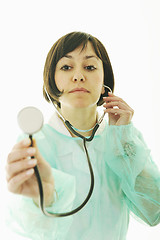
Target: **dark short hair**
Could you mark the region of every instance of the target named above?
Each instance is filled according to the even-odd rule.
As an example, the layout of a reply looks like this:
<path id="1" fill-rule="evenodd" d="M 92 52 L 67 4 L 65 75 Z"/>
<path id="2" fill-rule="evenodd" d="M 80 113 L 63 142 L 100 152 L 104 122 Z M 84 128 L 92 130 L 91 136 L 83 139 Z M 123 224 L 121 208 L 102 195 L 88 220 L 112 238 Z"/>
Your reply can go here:
<path id="1" fill-rule="evenodd" d="M 66 55 L 67 53 L 71 52 L 81 45 L 83 45 L 82 52 L 86 45 L 89 40 L 92 44 L 96 54 L 102 61 L 103 62 L 104 76 L 104 84 L 108 86 L 114 91 L 114 76 L 112 68 L 108 54 L 103 44 L 96 38 L 89 34 L 82 32 L 72 32 L 63 36 L 54 43 L 47 56 L 44 68 L 43 79 L 44 79 L 43 90 L 43 95 L 49 103 L 49 99 L 46 94 L 45 89 L 46 89 L 52 101 L 57 104 L 58 107 L 60 107 L 60 103 L 57 99 L 64 93 L 59 91 L 55 83 L 55 71 L 56 65 L 60 59 Z M 101 94 L 100 98 L 97 103 L 98 106 L 102 105 L 104 101 L 103 102 L 103 98 L 105 95 L 106 97 L 109 90 L 105 88 L 105 92 L 103 95 Z"/>

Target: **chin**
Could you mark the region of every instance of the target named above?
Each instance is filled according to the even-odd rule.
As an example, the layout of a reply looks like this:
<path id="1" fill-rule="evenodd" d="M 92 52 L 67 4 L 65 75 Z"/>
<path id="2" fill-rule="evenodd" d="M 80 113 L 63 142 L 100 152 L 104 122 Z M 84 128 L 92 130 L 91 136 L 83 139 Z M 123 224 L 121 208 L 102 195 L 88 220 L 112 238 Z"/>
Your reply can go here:
<path id="1" fill-rule="evenodd" d="M 80 98 L 79 99 L 77 98 L 78 99 L 73 98 L 75 99 L 71 99 L 68 101 L 63 101 L 64 105 L 65 107 L 65 105 L 70 108 L 75 108 L 75 109 L 79 108 L 80 109 L 85 108 L 89 108 L 95 106 L 97 106 L 97 99 L 86 99 L 82 98 L 84 99 Z"/>

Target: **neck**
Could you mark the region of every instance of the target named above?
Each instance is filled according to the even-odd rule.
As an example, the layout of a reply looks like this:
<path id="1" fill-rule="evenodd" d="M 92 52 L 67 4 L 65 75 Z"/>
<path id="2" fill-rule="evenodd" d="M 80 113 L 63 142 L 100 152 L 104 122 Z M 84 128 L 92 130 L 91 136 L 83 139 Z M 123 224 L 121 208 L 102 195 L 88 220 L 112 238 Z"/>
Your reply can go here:
<path id="1" fill-rule="evenodd" d="M 87 130 L 93 128 L 97 121 L 97 108 L 96 106 L 89 109 L 87 108 L 76 108 L 78 109 L 66 108 L 67 107 L 63 108 L 63 106 L 60 110 L 60 112 L 66 120 L 68 120 L 72 125 L 74 127 L 81 130 Z M 82 132 L 76 131 L 78 132 L 82 135 L 86 137 L 86 136 L 90 136 L 92 132 L 92 130 L 87 132 Z M 68 129 L 73 137 L 75 137 L 75 135 Z"/>

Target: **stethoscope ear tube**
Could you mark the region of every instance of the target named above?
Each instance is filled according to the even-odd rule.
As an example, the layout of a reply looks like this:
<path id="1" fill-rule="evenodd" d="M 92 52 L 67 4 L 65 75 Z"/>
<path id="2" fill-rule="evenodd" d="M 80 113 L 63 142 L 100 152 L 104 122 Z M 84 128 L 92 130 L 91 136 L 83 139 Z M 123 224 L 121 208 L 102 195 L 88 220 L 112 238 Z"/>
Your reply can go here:
<path id="1" fill-rule="evenodd" d="M 72 126 L 68 120 L 64 120 L 66 121 L 64 122 L 66 126 L 70 129 L 72 133 L 81 138 L 84 140 L 85 139 L 87 141 L 92 141 L 92 139 L 93 139 L 96 132 L 99 127 L 99 125 L 97 122 L 96 125 L 95 124 L 94 128 L 90 137 L 88 138 L 85 137 L 74 130 Z"/>

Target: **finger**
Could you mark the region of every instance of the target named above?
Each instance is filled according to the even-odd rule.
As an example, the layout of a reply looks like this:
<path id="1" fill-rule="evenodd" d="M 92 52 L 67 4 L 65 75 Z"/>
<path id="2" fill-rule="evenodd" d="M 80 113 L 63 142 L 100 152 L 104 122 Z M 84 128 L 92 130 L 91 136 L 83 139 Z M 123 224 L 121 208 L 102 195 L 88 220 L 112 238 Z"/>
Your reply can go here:
<path id="1" fill-rule="evenodd" d="M 125 102 L 123 99 L 117 96 L 111 96 L 109 97 L 105 97 L 103 98 L 105 102 L 114 101 L 124 101 Z"/>
<path id="2" fill-rule="evenodd" d="M 33 137 L 32 142 L 32 146 L 36 148 L 38 151 L 38 147 L 35 139 Z"/>
<path id="3" fill-rule="evenodd" d="M 129 106 L 123 99 L 117 96 L 112 93 L 111 94 L 110 92 L 109 97 L 103 97 L 104 101 L 108 102 L 109 101 L 117 101 L 117 100 L 125 103 L 125 104 Z"/>
<path id="4" fill-rule="evenodd" d="M 8 183 L 8 190 L 14 193 L 16 193 L 20 194 L 22 190 L 21 187 L 21 185 L 31 177 L 34 173 L 34 169 L 32 168 L 28 170 L 17 175 L 11 179 Z"/>
<path id="5" fill-rule="evenodd" d="M 13 177 L 19 173 L 30 169 L 31 168 L 35 167 L 37 163 L 37 159 L 23 159 L 25 160 L 15 162 L 11 164 L 7 164 L 6 167 L 7 177 L 7 181 L 8 181 Z"/>
<path id="6" fill-rule="evenodd" d="M 114 94 L 110 92 L 109 92 L 108 96 L 111 97 L 115 97 L 120 98 Z"/>
<path id="7" fill-rule="evenodd" d="M 124 110 L 128 110 L 131 109 L 131 108 L 127 106 L 124 102 L 116 101 L 114 102 L 108 102 L 103 105 L 104 107 L 108 108 L 112 108 L 116 106 L 117 107 Z"/>
<path id="8" fill-rule="evenodd" d="M 18 149 L 29 147 L 31 144 L 31 140 L 28 138 L 26 138 L 22 140 L 21 141 L 14 145 L 13 150 Z"/>
<path id="9" fill-rule="evenodd" d="M 112 108 L 114 109 L 105 109 L 104 112 L 107 113 L 111 113 L 117 115 L 121 115 L 124 114 L 122 115 L 128 114 L 126 115 L 131 115 L 131 111 L 128 111 L 120 109 L 116 109 Z"/>
<path id="10" fill-rule="evenodd" d="M 39 164 L 41 164 L 43 161 L 44 160 L 39 150 L 35 139 L 33 137 L 32 142 L 32 144 L 35 149 L 36 149 L 35 158 L 37 158 L 39 160 Z"/>
<path id="11" fill-rule="evenodd" d="M 109 92 L 107 97 L 103 97 L 103 99 L 110 98 L 117 97 L 119 97 L 114 94 L 110 92 Z"/>
<path id="12" fill-rule="evenodd" d="M 36 154 L 36 149 L 32 147 L 23 149 L 18 150 L 20 149 L 13 150 L 13 151 L 9 153 L 7 160 L 8 163 L 11 163 L 16 161 L 21 160 L 28 157 L 34 156 L 35 152 Z"/>

